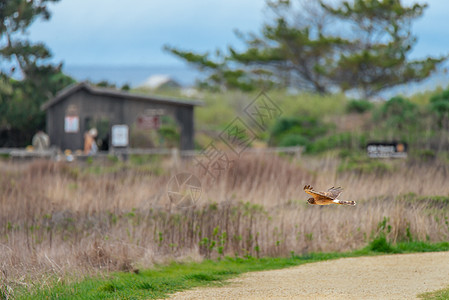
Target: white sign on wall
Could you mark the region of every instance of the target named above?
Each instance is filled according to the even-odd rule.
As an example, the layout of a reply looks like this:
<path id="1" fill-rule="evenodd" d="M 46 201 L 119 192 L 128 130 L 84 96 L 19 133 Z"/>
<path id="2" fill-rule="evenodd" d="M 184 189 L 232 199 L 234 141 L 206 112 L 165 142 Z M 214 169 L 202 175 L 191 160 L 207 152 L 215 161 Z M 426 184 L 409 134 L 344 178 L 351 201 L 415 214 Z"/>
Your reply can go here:
<path id="1" fill-rule="evenodd" d="M 79 130 L 79 117 L 77 116 L 65 116 L 64 129 L 66 133 L 77 133 Z"/>
<path id="2" fill-rule="evenodd" d="M 112 138 L 111 142 L 113 147 L 127 147 L 129 143 L 129 129 L 127 125 L 113 125 L 112 128 L 111 132 Z"/>

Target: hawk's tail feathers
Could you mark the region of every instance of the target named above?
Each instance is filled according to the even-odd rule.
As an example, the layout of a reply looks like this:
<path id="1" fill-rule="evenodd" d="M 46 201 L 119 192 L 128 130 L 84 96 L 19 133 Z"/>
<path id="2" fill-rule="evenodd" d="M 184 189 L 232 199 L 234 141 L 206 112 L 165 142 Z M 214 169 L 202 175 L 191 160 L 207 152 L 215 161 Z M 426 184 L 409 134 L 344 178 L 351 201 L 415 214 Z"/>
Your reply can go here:
<path id="1" fill-rule="evenodd" d="M 355 201 L 351 201 L 337 200 L 338 202 L 336 203 L 340 204 L 345 205 L 355 206 L 356 204 L 356 202 Z"/>

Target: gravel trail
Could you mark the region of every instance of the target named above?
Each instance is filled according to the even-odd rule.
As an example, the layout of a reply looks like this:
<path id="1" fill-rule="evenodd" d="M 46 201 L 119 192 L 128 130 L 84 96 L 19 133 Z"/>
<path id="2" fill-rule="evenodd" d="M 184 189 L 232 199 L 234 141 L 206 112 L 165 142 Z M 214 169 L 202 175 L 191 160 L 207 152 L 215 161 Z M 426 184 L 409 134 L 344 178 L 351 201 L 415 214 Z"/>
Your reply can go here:
<path id="1" fill-rule="evenodd" d="M 449 286 L 449 252 L 426 253 L 377 256 L 368 257 L 348 258 L 312 263 L 286 269 L 247 273 L 237 278 L 229 280 L 228 284 L 218 287 L 204 287 L 177 293 L 173 295 L 172 299 L 313 299 L 415 299 L 418 294 L 443 288 Z"/>

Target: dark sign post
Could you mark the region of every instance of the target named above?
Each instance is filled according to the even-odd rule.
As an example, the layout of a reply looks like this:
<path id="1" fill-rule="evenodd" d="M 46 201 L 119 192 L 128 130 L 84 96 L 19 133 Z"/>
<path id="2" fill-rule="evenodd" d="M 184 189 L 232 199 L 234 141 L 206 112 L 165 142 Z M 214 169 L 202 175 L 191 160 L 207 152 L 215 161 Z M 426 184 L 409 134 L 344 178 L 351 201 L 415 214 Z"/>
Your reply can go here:
<path id="1" fill-rule="evenodd" d="M 407 144 L 400 142 L 374 142 L 367 145 L 367 153 L 370 158 L 407 158 Z"/>

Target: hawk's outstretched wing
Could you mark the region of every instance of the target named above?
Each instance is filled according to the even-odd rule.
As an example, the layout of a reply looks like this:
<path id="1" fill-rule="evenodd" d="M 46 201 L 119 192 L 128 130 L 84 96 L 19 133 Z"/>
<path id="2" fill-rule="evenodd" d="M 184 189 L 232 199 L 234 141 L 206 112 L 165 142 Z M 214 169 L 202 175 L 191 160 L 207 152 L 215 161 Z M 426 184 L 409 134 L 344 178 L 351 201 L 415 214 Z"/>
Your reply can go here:
<path id="1" fill-rule="evenodd" d="M 329 193 L 327 193 L 319 192 L 312 189 L 314 188 L 309 185 L 305 185 L 307 186 L 304 186 L 304 191 L 309 194 L 313 196 L 315 199 L 316 200 L 331 200 L 334 198 L 331 198 Z"/>
<path id="2" fill-rule="evenodd" d="M 342 188 L 340 187 L 332 187 L 325 193 L 329 198 L 333 199 L 333 200 L 338 198 L 338 197 L 342 192 Z"/>

